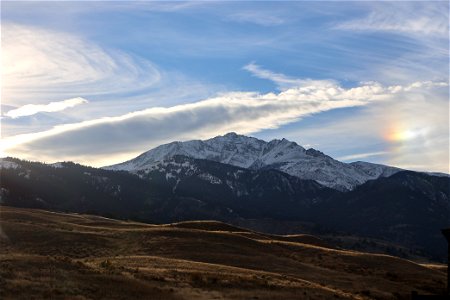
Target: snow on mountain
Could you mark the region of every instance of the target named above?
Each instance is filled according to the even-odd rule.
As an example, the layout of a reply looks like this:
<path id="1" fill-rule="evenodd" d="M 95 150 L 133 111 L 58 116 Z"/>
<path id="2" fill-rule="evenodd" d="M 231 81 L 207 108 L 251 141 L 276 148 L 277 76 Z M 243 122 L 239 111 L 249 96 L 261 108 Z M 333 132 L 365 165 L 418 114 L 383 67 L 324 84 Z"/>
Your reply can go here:
<path id="1" fill-rule="evenodd" d="M 144 153 L 133 159 L 123 163 L 107 167 L 105 169 L 132 171 L 146 169 L 158 162 L 168 159 L 176 155 L 181 155 L 193 158 L 212 160 L 241 167 L 248 168 L 259 158 L 266 148 L 266 142 L 255 138 L 242 136 L 232 133 L 223 136 L 219 136 L 205 141 L 199 140 L 195 140 L 184 142 L 174 142 L 162 145 Z"/>
<path id="2" fill-rule="evenodd" d="M 353 162 L 349 164 L 363 171 L 370 176 L 377 178 L 380 177 L 388 177 L 396 173 L 401 170 L 401 169 L 393 167 L 389 167 L 384 165 L 365 162 L 361 161 L 356 161 L 358 162 Z"/>
<path id="3" fill-rule="evenodd" d="M 16 169 L 20 167 L 18 164 L 12 161 L 5 160 L 4 158 L 0 158 L 0 168 L 5 169 Z"/>
<path id="4" fill-rule="evenodd" d="M 31 171 L 30 169 L 26 168 L 21 164 L 17 163 L 16 161 L 10 160 L 12 158 L 0 158 L 0 170 L 9 170 L 7 169 L 14 170 L 19 170 L 19 171 L 18 175 L 25 178 L 26 179 L 30 179 Z"/>
<path id="5" fill-rule="evenodd" d="M 56 168 L 63 168 L 65 167 L 64 162 L 57 162 L 55 163 L 49 164 L 51 167 Z"/>
<path id="6" fill-rule="evenodd" d="M 193 158 L 210 160 L 249 169 L 275 169 L 303 179 L 315 180 L 323 185 L 340 190 L 349 190 L 369 180 L 392 175 L 401 170 L 396 168 L 363 162 L 357 162 L 348 164 L 336 160 L 312 148 L 307 150 L 296 143 L 284 139 L 280 140 L 276 139 L 268 142 L 252 137 L 245 136 L 234 133 L 229 133 L 223 136 L 219 136 L 206 140 L 195 140 L 183 142 L 174 142 L 162 145 L 144 153 L 135 158 L 120 164 L 104 167 L 110 170 L 123 170 L 135 173 L 141 170 L 150 169 L 160 162 L 167 160 L 177 155 L 181 155 Z"/>

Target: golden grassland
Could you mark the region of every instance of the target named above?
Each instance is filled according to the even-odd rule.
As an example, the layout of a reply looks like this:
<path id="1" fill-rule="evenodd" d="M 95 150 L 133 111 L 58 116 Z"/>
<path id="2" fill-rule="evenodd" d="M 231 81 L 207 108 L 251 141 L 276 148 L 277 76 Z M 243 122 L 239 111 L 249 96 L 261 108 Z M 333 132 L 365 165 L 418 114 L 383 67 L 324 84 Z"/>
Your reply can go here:
<path id="1" fill-rule="evenodd" d="M 372 254 L 335 249 L 318 238 L 308 235 L 275 236 L 254 232 L 215 221 L 184 222 L 165 225 L 154 225 L 109 219 L 97 216 L 48 212 L 43 210 L 23 209 L 1 206 L 0 211 L 0 298 L 5 299 L 226 299 L 408 299 L 412 290 L 423 294 L 442 293 L 445 287 L 446 269 L 439 265 L 425 265 L 386 255 Z"/>

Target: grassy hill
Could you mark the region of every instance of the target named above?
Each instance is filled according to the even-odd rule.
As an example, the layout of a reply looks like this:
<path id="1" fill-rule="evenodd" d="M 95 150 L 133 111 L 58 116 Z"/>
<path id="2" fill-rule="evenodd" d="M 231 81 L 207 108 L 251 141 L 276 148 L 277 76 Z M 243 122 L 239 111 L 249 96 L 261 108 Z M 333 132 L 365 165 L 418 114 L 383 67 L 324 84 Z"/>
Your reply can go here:
<path id="1" fill-rule="evenodd" d="M 2 206 L 0 210 L 0 298 L 5 299 L 135 299 L 139 298 L 150 299 L 408 299 L 411 291 L 415 290 L 423 294 L 444 292 L 446 277 L 445 268 L 435 265 L 422 265 L 392 256 L 340 250 L 313 236 L 307 235 L 282 236 L 262 234 L 214 221 L 183 222 L 165 225 L 151 225 L 134 222 L 121 221 L 89 215 L 56 213 L 42 210 L 14 208 Z"/>

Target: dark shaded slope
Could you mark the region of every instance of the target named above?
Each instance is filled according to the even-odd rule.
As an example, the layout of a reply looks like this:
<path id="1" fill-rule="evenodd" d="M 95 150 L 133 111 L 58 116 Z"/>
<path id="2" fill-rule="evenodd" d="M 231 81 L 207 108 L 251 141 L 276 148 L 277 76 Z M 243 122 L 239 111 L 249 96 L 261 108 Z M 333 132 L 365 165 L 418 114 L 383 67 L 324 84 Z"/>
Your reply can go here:
<path id="1" fill-rule="evenodd" d="M 16 168 L 1 168 L 2 204 L 20 207 L 41 208 L 64 211 L 91 213 L 122 218 L 145 219 L 145 214 L 140 214 L 149 208 L 147 200 L 151 198 L 159 199 L 163 196 L 155 189 L 149 189 L 148 184 L 135 175 L 125 172 L 112 172 L 71 163 L 62 163 L 63 167 L 57 168 L 40 163 L 9 159 L 20 166 Z"/>
<path id="2" fill-rule="evenodd" d="M 387 178 L 380 178 L 366 183 L 347 193 L 337 195 L 328 201 L 319 204 L 315 209 L 314 220 L 333 229 L 341 230 L 365 236 L 381 238 L 395 242 L 430 254 L 435 258 L 445 258 L 446 245 L 439 230 L 450 226 L 450 179 L 446 177 L 433 176 L 416 172 L 404 171 Z"/>
<path id="3" fill-rule="evenodd" d="M 285 220 L 302 218 L 308 214 L 308 208 L 339 192 L 323 186 L 312 180 L 303 180 L 276 170 L 251 170 L 211 161 L 194 159 L 181 156 L 176 156 L 170 160 L 159 164 L 154 169 L 143 171 L 137 174 L 153 183 L 165 188 L 167 192 L 171 192 L 176 197 L 198 200 L 198 204 L 192 203 L 194 205 L 207 207 L 212 204 L 217 205 L 226 209 L 222 214 L 228 218 L 232 217 L 255 218 L 273 218 Z M 202 219 L 198 216 L 192 216 L 192 219 Z M 209 216 L 217 218 L 219 214 Z M 203 214 L 203 219 L 209 218 Z"/>
<path id="4" fill-rule="evenodd" d="M 57 168 L 44 164 L 11 159 L 7 159 L 17 164 L 18 168 L 1 168 L 2 201 L 5 205 L 87 213 L 159 223 L 188 220 L 215 219 L 224 221 L 239 218 L 262 218 L 267 217 L 283 219 L 297 219 L 307 213 L 306 208 L 332 195 L 335 191 L 322 186 L 314 181 L 300 179 L 275 170 L 254 171 L 210 161 L 192 159 L 179 156 L 163 163 L 156 168 L 136 175 L 120 171 L 111 171 L 87 167 L 72 163 L 62 163 L 63 167 Z"/>

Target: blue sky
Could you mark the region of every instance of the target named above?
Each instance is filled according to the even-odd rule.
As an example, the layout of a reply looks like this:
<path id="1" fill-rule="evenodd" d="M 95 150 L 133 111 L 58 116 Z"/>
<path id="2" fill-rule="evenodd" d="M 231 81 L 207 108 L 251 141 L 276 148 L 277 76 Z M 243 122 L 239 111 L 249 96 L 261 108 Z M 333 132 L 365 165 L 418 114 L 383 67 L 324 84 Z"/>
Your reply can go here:
<path id="1" fill-rule="evenodd" d="M 449 72 L 448 36 L 449 18 L 447 1 L 406 2 L 342 1 L 237 2 L 200 1 L 194 2 L 101 2 L 63 2 L 2 2 L 2 154 L 47 162 L 70 160 L 96 166 L 121 162 L 164 142 L 212 137 L 232 130 L 268 140 L 285 137 L 307 147 L 313 147 L 343 161 L 365 160 L 413 169 L 449 172 L 448 92 Z"/>

